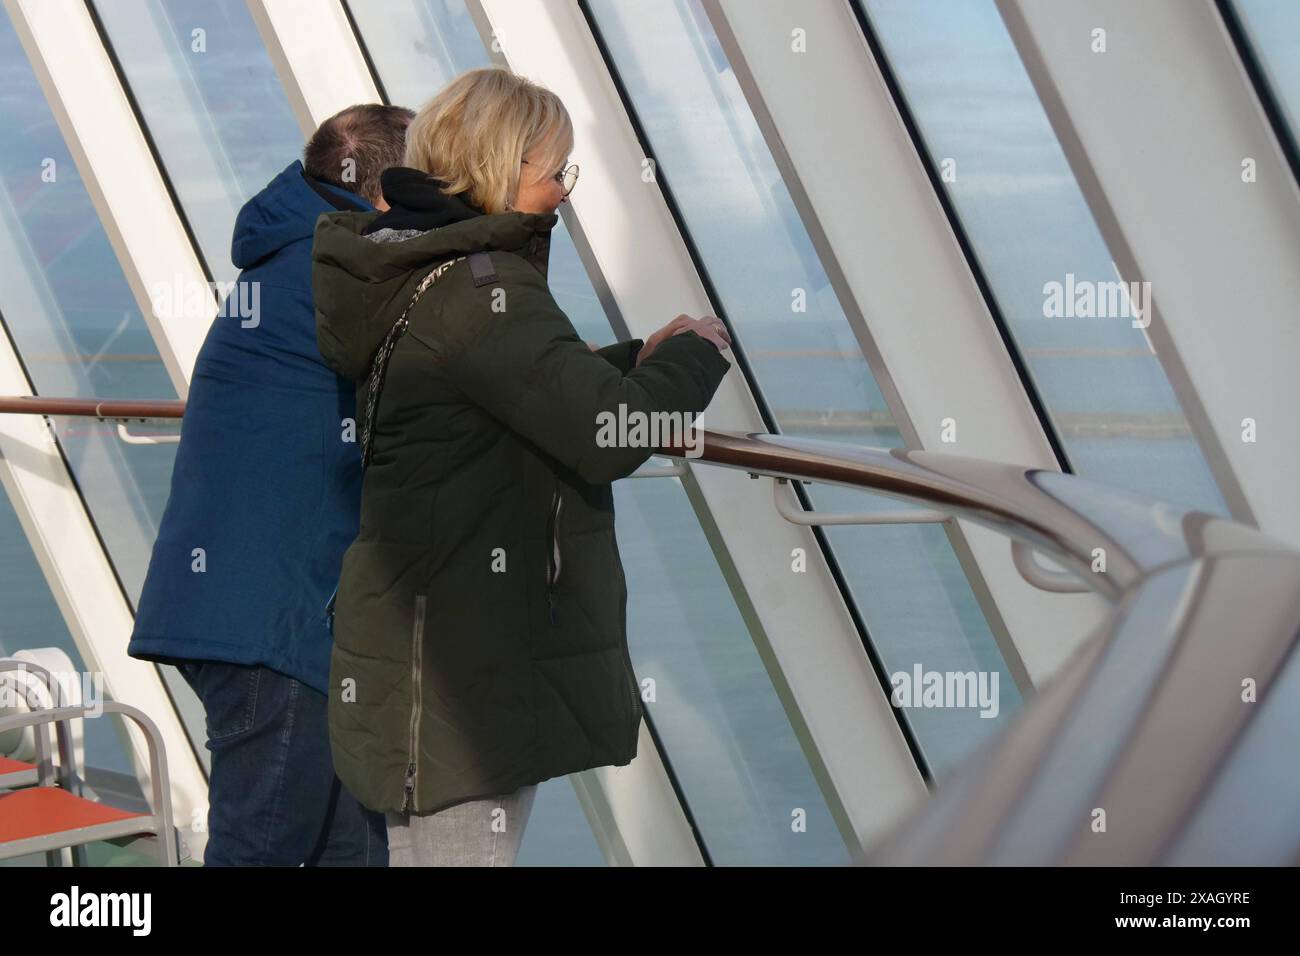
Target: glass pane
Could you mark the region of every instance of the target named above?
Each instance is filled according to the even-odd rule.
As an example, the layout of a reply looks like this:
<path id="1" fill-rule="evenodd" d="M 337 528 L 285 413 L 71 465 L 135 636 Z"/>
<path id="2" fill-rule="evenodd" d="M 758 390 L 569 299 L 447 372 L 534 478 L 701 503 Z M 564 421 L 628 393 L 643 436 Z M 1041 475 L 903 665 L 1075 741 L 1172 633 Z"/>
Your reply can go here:
<path id="1" fill-rule="evenodd" d="M 7 134 L 0 141 L 0 311 L 38 394 L 55 397 L 173 399 L 177 396 L 71 158 L 7 16 L 0 17 L 0 122 Z M 127 445 L 110 426 L 58 419 L 53 424 L 74 476 L 131 602 L 137 600 L 166 498 L 174 445 Z"/>
<path id="2" fill-rule="evenodd" d="M 725 865 L 824 864 L 845 862 L 847 852 L 678 478 L 656 478 L 615 483 L 620 551 L 628 579 L 628 634 L 638 679 L 654 681 L 655 699 L 646 706 L 713 862 Z M 464 70 L 490 64 L 462 1 L 385 0 L 349 5 L 391 100 L 416 107 L 430 99 L 446 82 Z M 568 781 L 551 781 L 540 788 L 537 805 L 558 808 L 536 829 L 530 821 L 521 850 L 521 861 L 560 865 L 575 856 L 570 841 L 586 829 L 577 861 L 600 863 L 596 847 Z M 604 345 L 614 341 L 613 331 L 562 221 L 553 232 L 548 279 L 554 295 L 584 339 Z M 792 832 L 791 815 L 796 807 L 807 812 L 807 833 Z M 550 794 L 558 784 L 569 792 Z"/>
<path id="3" fill-rule="evenodd" d="M 1293 0 L 1235 0 L 1234 6 L 1242 22 L 1255 53 L 1262 65 L 1273 92 L 1281 106 L 1292 137 L 1300 141 L 1300 4 Z"/>
<path id="4" fill-rule="evenodd" d="M 417 110 L 460 73 L 469 70 L 489 66 L 490 62 L 477 30 L 462 0 L 365 0 L 346 4 L 369 52 L 389 101 Z"/>
<path id="5" fill-rule="evenodd" d="M 218 281 L 234 281 L 238 272 L 230 261 L 232 228 L 240 206 L 303 152 L 303 143 L 299 128 L 245 2 L 238 0 L 95 0 L 94 5 L 213 277 Z"/>
<path id="6" fill-rule="evenodd" d="M 50 591 L 7 495 L 0 493 L 0 609 L 0 658 L 10 657 L 18 651 L 42 648 L 54 648 L 66 654 L 76 669 L 85 674 L 87 668 Z M 121 729 L 116 717 L 79 721 L 84 734 L 85 766 L 134 775 L 134 770 L 120 735 Z"/>
<path id="7" fill-rule="evenodd" d="M 1098 306 L 1119 275 L 992 0 L 864 0 L 863 6 L 883 46 L 935 164 L 955 162 L 955 179 L 945 184 L 1019 350 L 1077 474 L 1226 517 L 1227 508 L 1159 362 L 1128 306 L 1113 307 L 1120 299 Z"/>
<path id="8" fill-rule="evenodd" d="M 573 786 L 568 776 L 546 780 L 539 786 L 516 862 L 516 866 L 559 867 L 601 867 L 606 865 L 595 836 L 579 803 Z"/>
<path id="9" fill-rule="evenodd" d="M 819 261 L 723 51 L 698 1 L 595 0 L 589 5 L 653 150 L 660 181 L 668 184 L 719 296 L 716 306 L 725 311 L 752 367 L 755 387 L 762 391 L 782 433 L 883 447 L 901 446 L 901 437 Z M 931 769 L 941 775 L 998 728 L 1019 705 L 1020 697 L 944 532 L 937 525 L 833 526 L 825 532 L 889 675 L 916 671 L 984 673 L 997 716 L 983 719 L 974 708 L 914 708 L 903 710 Z M 814 484 L 807 489 L 816 508 L 827 512 L 908 508 L 897 500 Z"/>
<path id="10" fill-rule="evenodd" d="M 847 850 L 773 686 L 694 515 L 679 478 L 630 479 L 614 484 L 621 550 L 627 576 L 629 636 L 639 681 L 654 680 L 656 701 L 646 704 L 713 864 L 726 866 L 837 865 L 847 861 Z M 797 832 L 792 825 L 798 810 L 806 816 L 806 832 Z"/>

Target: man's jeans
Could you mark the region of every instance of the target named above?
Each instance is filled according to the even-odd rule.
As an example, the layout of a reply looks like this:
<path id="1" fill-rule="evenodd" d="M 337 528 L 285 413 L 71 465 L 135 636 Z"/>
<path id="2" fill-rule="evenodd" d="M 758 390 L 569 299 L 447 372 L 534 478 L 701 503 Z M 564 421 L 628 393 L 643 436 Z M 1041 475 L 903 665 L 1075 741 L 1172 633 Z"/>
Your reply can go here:
<path id="1" fill-rule="evenodd" d="M 361 806 L 334 776 L 328 736 L 326 696 L 308 685 L 268 668 L 212 661 L 183 661 L 177 665 L 204 705 L 211 762 L 206 866 L 388 866 L 385 817 Z"/>

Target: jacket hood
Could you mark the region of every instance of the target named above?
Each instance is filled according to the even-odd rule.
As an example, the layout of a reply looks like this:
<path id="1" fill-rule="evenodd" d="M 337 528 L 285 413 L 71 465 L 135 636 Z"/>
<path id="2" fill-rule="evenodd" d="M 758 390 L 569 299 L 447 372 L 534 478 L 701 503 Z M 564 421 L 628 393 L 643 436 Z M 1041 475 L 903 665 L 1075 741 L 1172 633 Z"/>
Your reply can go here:
<path id="1" fill-rule="evenodd" d="M 306 181 L 302 162 L 294 161 L 243 206 L 237 216 L 232 239 L 231 258 L 234 265 L 241 270 L 249 268 L 293 242 L 311 238 L 318 215 L 336 209 Z M 318 180 L 318 186 L 348 205 L 363 210 L 373 210 L 373 206 L 360 196 Z"/>
<path id="2" fill-rule="evenodd" d="M 475 214 L 436 228 L 383 228 L 367 230 L 381 220 L 392 221 L 397 207 L 387 213 L 328 212 L 317 218 L 312 256 L 318 346 L 327 363 L 340 374 L 355 381 L 367 375 L 376 350 L 408 304 L 420 280 L 440 262 L 473 252 L 497 250 L 519 254 L 546 275 L 551 231 L 559 217 L 555 214 L 513 212 L 493 215 Z"/>

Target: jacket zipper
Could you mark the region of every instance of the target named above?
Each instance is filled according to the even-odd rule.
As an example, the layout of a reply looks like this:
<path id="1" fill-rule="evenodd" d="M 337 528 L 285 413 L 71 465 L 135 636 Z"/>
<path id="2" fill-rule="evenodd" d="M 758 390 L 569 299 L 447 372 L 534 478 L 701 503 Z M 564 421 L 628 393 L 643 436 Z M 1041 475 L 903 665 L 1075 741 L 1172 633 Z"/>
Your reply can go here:
<path id="1" fill-rule="evenodd" d="M 559 519 L 563 501 L 558 488 L 554 492 L 548 520 L 547 538 L 548 542 L 547 589 L 549 609 L 549 619 L 552 626 L 558 625 L 558 618 L 556 598 L 556 588 L 561 569 L 561 554 L 559 544 Z"/>
<path id="2" fill-rule="evenodd" d="M 426 603 L 426 595 L 417 595 L 415 601 L 415 617 L 412 630 L 412 703 L 409 729 L 408 752 L 408 764 L 405 777 L 402 811 L 418 811 L 415 799 L 418 766 L 419 720 L 422 702 L 421 687 L 422 640 L 423 634 Z"/>

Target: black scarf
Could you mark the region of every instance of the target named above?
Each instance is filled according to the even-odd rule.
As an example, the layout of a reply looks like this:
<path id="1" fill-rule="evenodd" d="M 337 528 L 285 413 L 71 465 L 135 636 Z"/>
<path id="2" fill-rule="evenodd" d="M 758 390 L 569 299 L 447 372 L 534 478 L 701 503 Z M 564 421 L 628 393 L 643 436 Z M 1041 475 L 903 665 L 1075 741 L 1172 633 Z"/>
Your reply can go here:
<path id="1" fill-rule="evenodd" d="M 420 170 L 396 165 L 387 169 L 381 175 L 382 194 L 391 208 L 380 215 L 363 230 L 363 234 L 369 234 L 385 228 L 400 230 L 411 229 L 427 230 L 437 228 L 484 214 L 483 210 L 470 204 L 467 192 L 448 196 L 440 192 L 445 183 Z"/>

